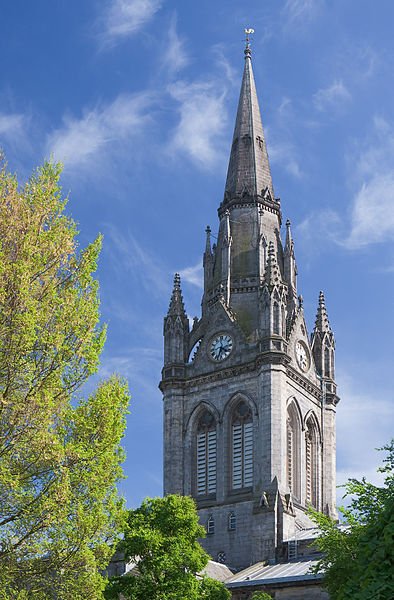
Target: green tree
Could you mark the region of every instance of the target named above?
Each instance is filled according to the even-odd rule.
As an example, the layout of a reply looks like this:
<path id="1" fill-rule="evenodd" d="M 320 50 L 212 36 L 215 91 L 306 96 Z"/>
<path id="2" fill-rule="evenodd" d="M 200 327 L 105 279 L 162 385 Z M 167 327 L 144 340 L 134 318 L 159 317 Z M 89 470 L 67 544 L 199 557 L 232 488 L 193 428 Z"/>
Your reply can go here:
<path id="1" fill-rule="evenodd" d="M 257 591 L 253 593 L 251 597 L 251 600 L 272 600 L 272 596 L 265 592 L 259 591 Z"/>
<path id="2" fill-rule="evenodd" d="M 135 562 L 139 573 L 112 579 L 106 591 L 106 598 L 111 599 L 118 599 L 120 592 L 127 600 L 198 600 L 202 598 L 209 600 L 225 600 L 231 596 L 222 583 L 214 582 L 206 577 L 201 579 L 197 575 L 207 564 L 209 557 L 199 544 L 197 539 L 205 535 L 204 529 L 199 524 L 194 501 L 189 497 L 170 495 L 163 498 L 145 499 L 140 508 L 130 511 L 124 539 L 121 547 L 125 554 L 126 560 Z"/>
<path id="3" fill-rule="evenodd" d="M 87 398 L 76 397 L 76 393 L 89 376 L 97 370 L 105 336 L 105 328 L 99 325 L 98 283 L 93 277 L 101 244 L 100 236 L 82 252 L 77 248 L 75 224 L 64 212 L 66 202 L 59 186 L 60 164 L 44 163 L 22 187 L 3 165 L 0 170 L 0 599 L 101 599 L 105 581 L 98 571 L 109 563 L 111 544 L 117 541 L 124 510 L 115 485 L 122 476 L 121 463 L 124 458 L 120 443 L 124 431 L 128 400 L 127 385 L 116 375 L 104 382 Z"/>
<path id="4" fill-rule="evenodd" d="M 222 582 L 213 579 L 208 577 L 204 577 L 200 582 L 199 599 L 202 600 L 228 600 L 231 598 L 231 594 L 228 589 L 224 586 Z"/>
<path id="5" fill-rule="evenodd" d="M 341 509 L 348 527 L 340 528 L 326 516 L 311 510 L 312 516 L 322 531 L 322 535 L 316 541 L 317 546 L 324 554 L 317 569 L 325 573 L 325 584 L 333 600 L 391 600 L 394 595 L 394 439 L 390 444 L 382 449 L 388 451 L 383 466 L 378 470 L 385 474 L 384 486 L 378 487 L 364 480 L 350 479 L 345 485 L 346 495 L 351 498 L 349 508 Z"/>

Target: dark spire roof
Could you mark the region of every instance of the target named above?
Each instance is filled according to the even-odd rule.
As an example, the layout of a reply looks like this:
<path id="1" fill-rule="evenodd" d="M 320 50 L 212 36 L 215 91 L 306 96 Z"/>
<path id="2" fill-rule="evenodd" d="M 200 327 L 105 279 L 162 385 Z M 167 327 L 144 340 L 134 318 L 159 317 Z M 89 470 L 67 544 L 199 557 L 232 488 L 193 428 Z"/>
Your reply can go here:
<path id="1" fill-rule="evenodd" d="M 332 334 L 332 330 L 330 325 L 326 308 L 325 303 L 325 299 L 324 294 L 321 290 L 319 294 L 319 299 L 314 331 L 314 332 L 318 331 L 322 333 L 328 333 Z"/>
<path id="2" fill-rule="evenodd" d="M 186 312 L 185 311 L 181 287 L 180 275 L 177 272 L 174 277 L 174 283 L 168 312 L 168 316 L 181 316 L 187 318 Z"/>
<path id="3" fill-rule="evenodd" d="M 261 195 L 264 190 L 268 190 L 273 201 L 274 195 L 266 145 L 254 79 L 251 60 L 251 50 L 248 41 L 245 52 L 245 64 L 232 145 L 225 190 L 225 200 L 246 194 L 252 196 Z"/>

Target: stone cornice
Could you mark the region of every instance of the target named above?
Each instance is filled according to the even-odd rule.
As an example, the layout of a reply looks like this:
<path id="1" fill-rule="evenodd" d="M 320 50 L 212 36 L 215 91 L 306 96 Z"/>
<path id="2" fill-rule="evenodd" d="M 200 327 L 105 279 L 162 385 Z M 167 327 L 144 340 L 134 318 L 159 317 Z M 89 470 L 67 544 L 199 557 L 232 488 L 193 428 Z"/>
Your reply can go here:
<path id="1" fill-rule="evenodd" d="M 313 384 L 313 383 L 290 366 L 287 366 L 287 375 L 291 380 L 295 382 L 306 391 L 311 394 L 317 399 L 321 401 L 322 399 L 322 392 L 320 388 Z"/>
<path id="2" fill-rule="evenodd" d="M 255 199 L 248 197 L 244 200 L 240 197 L 234 197 L 229 200 L 225 200 L 220 206 L 218 210 L 219 219 L 221 218 L 227 209 L 250 208 L 259 208 L 275 214 L 279 217 L 280 223 L 282 222 L 281 208 L 280 201 L 276 200 L 272 200 L 267 198 L 258 197 Z"/>
<path id="3" fill-rule="evenodd" d="M 182 387 L 186 390 L 197 385 L 206 384 L 240 376 L 240 375 L 258 370 L 261 365 L 281 365 L 288 366 L 290 359 L 284 352 L 267 351 L 260 354 L 254 359 L 246 363 L 239 365 L 234 365 L 218 370 L 188 378 L 184 377 L 170 376 L 164 379 L 160 382 L 159 387 L 162 392 L 169 388 Z"/>

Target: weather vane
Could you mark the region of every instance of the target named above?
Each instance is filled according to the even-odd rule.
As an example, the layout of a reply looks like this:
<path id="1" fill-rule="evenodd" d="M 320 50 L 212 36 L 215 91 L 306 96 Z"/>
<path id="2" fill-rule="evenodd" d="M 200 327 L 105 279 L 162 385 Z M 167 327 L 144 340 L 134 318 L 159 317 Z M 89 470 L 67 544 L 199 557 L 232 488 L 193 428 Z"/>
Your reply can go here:
<path id="1" fill-rule="evenodd" d="M 253 34 L 254 34 L 255 30 L 252 28 L 245 28 L 244 30 L 246 37 L 246 41 L 247 45 L 249 45 L 250 39 L 250 35 Z"/>

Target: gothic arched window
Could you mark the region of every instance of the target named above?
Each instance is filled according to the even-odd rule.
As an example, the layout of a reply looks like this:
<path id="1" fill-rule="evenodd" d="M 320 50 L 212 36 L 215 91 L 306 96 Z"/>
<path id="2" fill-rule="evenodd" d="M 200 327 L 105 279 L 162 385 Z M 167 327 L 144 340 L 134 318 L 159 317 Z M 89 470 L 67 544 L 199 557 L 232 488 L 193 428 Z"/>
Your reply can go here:
<path id="1" fill-rule="evenodd" d="M 326 377 L 330 377 L 331 372 L 330 365 L 330 350 L 328 346 L 325 346 L 324 353 L 324 374 Z"/>
<path id="2" fill-rule="evenodd" d="M 274 301 L 273 310 L 273 333 L 279 335 L 280 333 L 280 308 L 278 303 Z"/>
<path id="3" fill-rule="evenodd" d="M 306 498 L 306 502 L 316 508 L 318 508 L 319 496 L 319 437 L 315 419 L 311 415 L 306 422 L 305 445 L 305 466 Z"/>
<path id="4" fill-rule="evenodd" d="M 289 406 L 288 410 L 287 421 L 287 481 L 288 487 L 293 496 L 296 500 L 300 500 L 300 459 L 301 431 L 300 422 L 295 404 L 292 402 Z"/>
<path id="5" fill-rule="evenodd" d="M 231 425 L 231 455 L 232 463 L 231 467 L 232 479 L 232 489 L 240 489 L 252 486 L 253 482 L 253 425 L 252 414 L 250 409 L 246 402 L 242 401 L 237 405 L 233 415 Z"/>
<path id="6" fill-rule="evenodd" d="M 196 442 L 197 446 L 196 457 L 197 463 L 196 467 L 197 479 L 196 485 L 197 495 L 207 495 L 216 493 L 216 469 L 217 443 L 216 424 L 214 416 L 207 410 L 205 410 L 198 421 L 197 434 L 197 438 Z"/>

